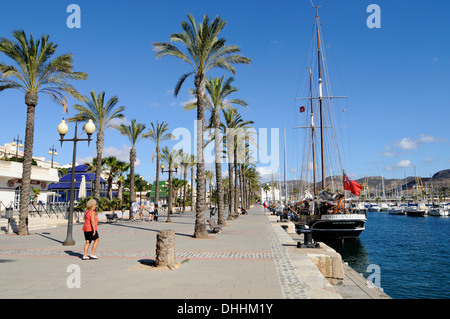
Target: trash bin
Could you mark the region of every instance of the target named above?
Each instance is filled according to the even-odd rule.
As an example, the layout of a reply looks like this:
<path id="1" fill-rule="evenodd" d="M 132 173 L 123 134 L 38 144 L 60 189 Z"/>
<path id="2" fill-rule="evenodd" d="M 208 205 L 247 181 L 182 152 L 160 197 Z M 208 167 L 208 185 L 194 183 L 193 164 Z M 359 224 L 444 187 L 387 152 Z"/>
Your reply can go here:
<path id="1" fill-rule="evenodd" d="M 11 207 L 7 208 L 5 210 L 5 218 L 9 219 L 13 218 L 13 208 Z"/>

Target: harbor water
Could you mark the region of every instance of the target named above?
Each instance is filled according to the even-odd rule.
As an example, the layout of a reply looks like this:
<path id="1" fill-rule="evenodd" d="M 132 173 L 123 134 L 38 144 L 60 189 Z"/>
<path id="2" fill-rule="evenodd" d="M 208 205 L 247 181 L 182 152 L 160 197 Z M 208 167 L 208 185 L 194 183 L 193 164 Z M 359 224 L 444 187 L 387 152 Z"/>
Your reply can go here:
<path id="1" fill-rule="evenodd" d="M 450 217 L 437 217 L 433 216 L 417 217 L 402 215 L 392 215 L 387 212 L 368 212 L 366 227 L 357 240 L 331 243 L 326 243 L 342 255 L 343 260 L 351 267 L 377 286 L 382 288 L 384 292 L 394 299 L 450 299 L 450 250 L 448 244 L 450 236 Z"/>

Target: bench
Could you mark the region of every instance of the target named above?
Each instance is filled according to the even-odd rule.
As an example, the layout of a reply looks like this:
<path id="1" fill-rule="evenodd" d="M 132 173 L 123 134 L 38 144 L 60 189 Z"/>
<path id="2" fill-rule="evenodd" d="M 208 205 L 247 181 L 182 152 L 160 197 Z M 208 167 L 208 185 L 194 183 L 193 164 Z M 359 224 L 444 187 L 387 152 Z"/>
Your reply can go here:
<path id="1" fill-rule="evenodd" d="M 224 225 L 220 225 L 216 224 L 215 220 L 211 219 L 209 219 L 208 222 L 210 227 L 213 231 L 214 232 L 216 233 L 221 231 L 223 226 Z"/>
<path id="2" fill-rule="evenodd" d="M 113 222 L 118 220 L 118 217 L 116 213 L 112 213 L 114 214 L 105 214 L 106 218 L 107 218 L 107 222 Z"/>

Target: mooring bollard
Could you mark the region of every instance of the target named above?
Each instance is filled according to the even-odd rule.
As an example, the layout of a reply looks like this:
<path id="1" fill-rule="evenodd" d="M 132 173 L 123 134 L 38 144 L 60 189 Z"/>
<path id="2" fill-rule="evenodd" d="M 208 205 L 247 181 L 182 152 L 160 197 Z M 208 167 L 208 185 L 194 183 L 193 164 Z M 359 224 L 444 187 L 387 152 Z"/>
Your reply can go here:
<path id="1" fill-rule="evenodd" d="M 175 266 L 175 253 L 174 246 L 175 232 L 171 230 L 165 230 L 158 232 L 157 236 L 156 249 L 156 259 L 155 263 L 157 267 L 167 267 L 171 269 Z"/>
<path id="2" fill-rule="evenodd" d="M 296 231 L 297 234 L 303 234 L 304 236 L 304 244 L 302 244 L 299 242 L 297 242 L 297 248 L 320 248 L 320 244 L 318 243 L 314 243 L 312 236 L 312 229 L 308 228 L 297 228 Z"/>

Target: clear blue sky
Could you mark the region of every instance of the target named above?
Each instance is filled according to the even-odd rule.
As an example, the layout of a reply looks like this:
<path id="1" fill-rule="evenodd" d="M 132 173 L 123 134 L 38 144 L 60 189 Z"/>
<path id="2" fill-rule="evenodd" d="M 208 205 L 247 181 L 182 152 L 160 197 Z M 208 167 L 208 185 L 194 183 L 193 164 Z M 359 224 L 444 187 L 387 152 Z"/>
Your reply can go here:
<path id="1" fill-rule="evenodd" d="M 304 95 L 306 68 L 305 62 L 309 51 L 315 12 L 310 0 L 276 1 L 233 0 L 229 1 L 194 0 L 186 1 L 140 1 L 29 0 L 19 2 L 1 1 L 2 17 L 0 24 L 0 36 L 10 38 L 13 30 L 22 29 L 34 35 L 49 34 L 50 40 L 59 45 L 57 53 L 74 53 L 75 69 L 89 73 L 88 80 L 74 83 L 81 93 L 88 94 L 90 90 L 105 91 L 107 96 L 117 95 L 121 104 L 126 106 L 126 120 L 136 118 L 147 125 L 156 120 L 168 122 L 171 130 L 184 127 L 194 132 L 195 111 L 185 112 L 181 105 L 191 99 L 187 89 L 193 88 L 193 77 L 186 81 L 177 99 L 173 95 L 173 88 L 182 74 L 189 70 L 188 66 L 170 57 L 157 60 L 152 49 L 153 41 L 166 42 L 171 33 L 181 31 L 180 23 L 191 12 L 199 22 L 206 13 L 212 20 L 217 14 L 229 22 L 221 34 L 231 44 L 240 45 L 243 55 L 252 59 L 251 65 L 238 66 L 234 84 L 240 91 L 233 96 L 247 101 L 249 107 L 241 110 L 243 119 L 255 121 L 255 130 L 275 128 L 279 130 L 280 160 L 283 164 L 283 127 L 287 129 L 288 161 L 288 179 L 297 178 L 302 149 L 295 126 L 300 125 L 299 102 L 294 99 Z M 334 95 L 348 95 L 345 105 L 344 156 L 346 172 L 353 178 L 383 175 L 388 178 L 414 175 L 414 165 L 419 175 L 426 177 L 450 166 L 448 89 L 450 82 L 449 2 L 444 0 L 425 1 L 351 0 L 312 0 L 320 6 L 320 15 Z M 36 112 L 34 155 L 47 156 L 48 149 L 54 144 L 58 150 L 57 161 L 62 164 L 71 163 L 72 145 L 67 143 L 60 147 L 56 127 L 64 116 L 62 109 L 44 96 L 40 96 Z M 23 94 L 19 91 L 5 91 L 0 94 L 0 107 L 4 116 L 0 129 L 0 144 L 9 142 L 18 135 L 24 139 L 26 112 Z M 146 179 L 153 180 L 155 166 L 151 159 L 154 146 L 148 139 L 137 144 L 138 170 Z M 105 137 L 105 156 L 112 154 L 128 160 L 128 140 L 115 131 L 108 130 Z M 381 29 L 369 29 L 366 24 L 367 5 L 377 3 L 381 10 Z M 81 29 L 68 29 L 66 7 L 73 2 L 81 7 Z M 95 144 L 80 143 L 77 156 L 81 162 L 95 155 Z M 268 163 L 258 163 L 262 172 L 269 172 Z M 208 75 L 219 77 L 226 72 L 219 70 Z M 9 63 L 8 58 L 1 54 L 0 61 Z M 73 125 L 67 135 L 72 137 Z M 70 108 L 70 116 L 76 113 Z"/>

